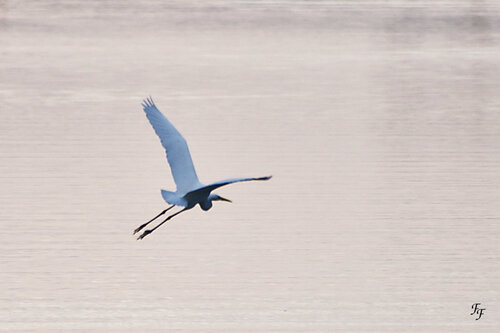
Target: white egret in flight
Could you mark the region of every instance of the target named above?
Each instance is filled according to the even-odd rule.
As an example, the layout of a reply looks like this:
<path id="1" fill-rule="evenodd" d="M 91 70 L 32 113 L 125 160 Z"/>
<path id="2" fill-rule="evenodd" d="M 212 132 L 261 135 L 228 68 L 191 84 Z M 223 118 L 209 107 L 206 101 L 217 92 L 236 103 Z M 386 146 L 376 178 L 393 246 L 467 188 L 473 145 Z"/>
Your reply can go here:
<path id="1" fill-rule="evenodd" d="M 135 229 L 134 234 L 137 233 L 166 212 L 176 206 L 184 207 L 183 209 L 169 216 L 155 227 L 144 231 L 138 238 L 138 240 L 142 239 L 154 231 L 170 219 L 179 214 L 194 207 L 198 204 L 202 210 L 209 210 L 212 206 L 212 201 L 222 201 L 231 202 L 231 201 L 211 192 L 218 188 L 232 183 L 259 180 L 269 180 L 272 176 L 253 178 L 236 178 L 224 180 L 207 185 L 202 184 L 198 178 L 191 157 L 186 141 L 176 129 L 158 109 L 154 103 L 151 97 L 143 101 L 142 105 L 148 119 L 166 151 L 167 159 L 177 188 L 176 192 L 161 190 L 162 198 L 171 206 L 164 210 L 154 218 Z"/>

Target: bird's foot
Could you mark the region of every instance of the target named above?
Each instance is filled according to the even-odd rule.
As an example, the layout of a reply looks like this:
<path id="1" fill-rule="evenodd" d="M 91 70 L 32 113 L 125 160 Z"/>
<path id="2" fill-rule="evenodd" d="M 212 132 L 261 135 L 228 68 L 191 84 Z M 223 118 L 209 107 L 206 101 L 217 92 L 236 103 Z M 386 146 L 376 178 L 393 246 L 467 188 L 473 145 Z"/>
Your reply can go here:
<path id="1" fill-rule="evenodd" d="M 152 233 L 152 230 L 145 230 L 137 239 L 137 240 L 141 240 L 145 237 L 151 233 Z"/>
<path id="2" fill-rule="evenodd" d="M 134 230 L 134 234 L 133 232 L 134 235 L 143 229 L 148 223 L 145 223 L 143 224 Z"/>

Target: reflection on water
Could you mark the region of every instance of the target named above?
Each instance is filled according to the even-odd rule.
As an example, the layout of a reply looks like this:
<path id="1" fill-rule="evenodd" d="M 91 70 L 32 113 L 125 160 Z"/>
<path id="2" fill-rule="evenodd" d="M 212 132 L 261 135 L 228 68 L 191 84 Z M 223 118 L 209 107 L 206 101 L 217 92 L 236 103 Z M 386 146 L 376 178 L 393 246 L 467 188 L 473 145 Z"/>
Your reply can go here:
<path id="1" fill-rule="evenodd" d="M 332 331 L 445 331 L 498 326 L 499 272 L 498 234 L 500 181 L 499 47 L 500 7 L 495 1 L 329 2 L 250 2 L 222 3 L 125 1 L 29 2 L 4 1 L 0 5 L 0 95 L 2 100 L 0 130 L 0 229 L 0 326 L 4 329 L 140 329 Z M 186 136 L 200 177 L 205 182 L 236 176 L 275 175 L 271 182 L 230 186 L 219 191 L 235 203 L 218 205 L 208 213 L 193 209 L 142 242 L 136 242 L 131 231 L 165 207 L 158 189 L 175 189 L 161 147 L 139 106 L 142 97 L 153 95 L 160 108 Z M 488 309 L 477 323 L 469 314 L 473 302 L 481 302 Z"/>

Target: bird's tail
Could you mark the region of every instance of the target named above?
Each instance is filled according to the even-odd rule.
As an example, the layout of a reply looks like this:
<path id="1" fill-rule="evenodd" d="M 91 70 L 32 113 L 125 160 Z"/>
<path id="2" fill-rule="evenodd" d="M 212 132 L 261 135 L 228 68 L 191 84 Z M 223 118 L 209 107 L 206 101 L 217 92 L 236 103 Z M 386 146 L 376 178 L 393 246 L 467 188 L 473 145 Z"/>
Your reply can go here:
<path id="1" fill-rule="evenodd" d="M 181 197 L 176 193 L 175 192 L 167 191 L 162 189 L 161 192 L 163 198 L 167 203 L 178 206 L 186 206 L 186 200 Z"/>

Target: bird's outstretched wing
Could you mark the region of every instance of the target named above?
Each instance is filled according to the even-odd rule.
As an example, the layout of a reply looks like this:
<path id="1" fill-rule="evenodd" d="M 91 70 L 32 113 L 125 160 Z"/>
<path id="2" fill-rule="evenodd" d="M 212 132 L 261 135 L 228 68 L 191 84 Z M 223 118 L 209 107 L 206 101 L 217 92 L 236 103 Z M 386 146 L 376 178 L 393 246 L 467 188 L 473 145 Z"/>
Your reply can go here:
<path id="1" fill-rule="evenodd" d="M 272 178 L 272 176 L 265 176 L 267 177 L 247 178 L 236 178 L 228 179 L 216 182 L 209 185 L 204 186 L 192 191 L 188 192 L 185 197 L 187 197 L 200 194 L 203 192 L 207 193 L 207 194 L 216 189 L 223 186 L 230 184 L 239 182 L 254 181 L 261 181 L 268 180 Z"/>
<path id="2" fill-rule="evenodd" d="M 177 187 L 177 192 L 185 193 L 192 190 L 200 185 L 186 141 L 176 129 L 158 109 L 150 97 L 143 101 L 142 105 L 149 121 L 160 139 L 162 144 L 166 151 L 167 159 L 171 169 L 171 172 Z"/>

